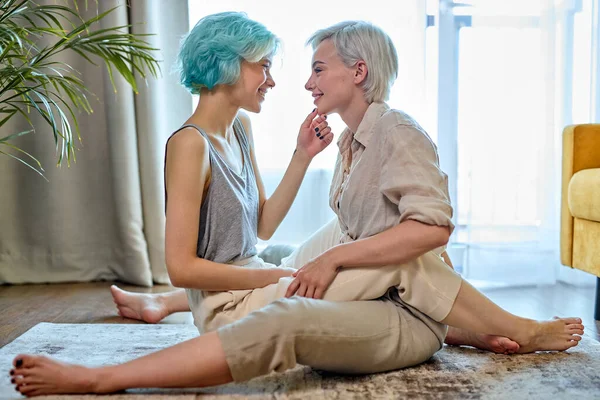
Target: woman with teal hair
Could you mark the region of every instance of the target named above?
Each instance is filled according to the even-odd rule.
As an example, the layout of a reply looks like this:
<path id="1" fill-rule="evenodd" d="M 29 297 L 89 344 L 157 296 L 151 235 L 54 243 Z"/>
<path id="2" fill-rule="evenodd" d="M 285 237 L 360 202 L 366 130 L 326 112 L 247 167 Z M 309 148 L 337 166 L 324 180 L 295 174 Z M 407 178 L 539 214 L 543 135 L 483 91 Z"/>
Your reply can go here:
<path id="1" fill-rule="evenodd" d="M 499 308 L 457 275 L 440 257 L 453 228 L 445 174 L 440 170 L 435 146 L 414 119 L 384 104 L 397 73 L 395 50 L 388 36 L 376 26 L 360 21 L 347 21 L 316 32 L 309 41 L 314 50 L 311 75 L 305 86 L 312 94 L 319 111 L 311 112 L 301 126 L 294 155 L 279 187 L 267 200 L 255 161 L 250 121 L 241 109 L 258 112 L 267 92 L 276 85 L 270 74 L 271 57 L 277 47 L 277 39 L 261 25 L 239 12 L 212 15 L 200 21 L 181 46 L 182 84 L 200 96 L 199 106 L 183 127 L 168 140 L 165 163 L 166 211 L 166 262 L 173 285 L 186 288 L 187 302 L 202 336 L 120 365 L 92 368 L 63 364 L 43 356 L 17 355 L 10 373 L 18 391 L 28 396 L 57 393 L 110 392 L 137 387 L 202 387 L 244 380 L 293 367 L 298 363 L 339 373 L 373 373 L 416 365 L 426 360 L 443 346 L 448 324 L 469 332 L 510 337 L 502 347 L 507 351 L 565 350 L 576 345 L 584 329 L 579 318 L 536 321 L 520 318 Z M 339 217 L 312 236 L 278 268 L 256 257 L 256 237 L 269 238 L 289 209 L 311 159 L 333 141 L 324 115 L 337 112 L 348 127 L 337 142 L 340 150 L 330 194 L 330 205 Z"/>

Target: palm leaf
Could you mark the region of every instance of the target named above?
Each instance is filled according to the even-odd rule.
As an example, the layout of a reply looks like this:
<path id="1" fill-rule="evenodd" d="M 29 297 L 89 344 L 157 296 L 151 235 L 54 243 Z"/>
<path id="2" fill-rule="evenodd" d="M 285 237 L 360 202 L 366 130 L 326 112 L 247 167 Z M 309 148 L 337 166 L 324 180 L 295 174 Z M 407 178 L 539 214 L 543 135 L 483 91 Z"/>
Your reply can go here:
<path id="1" fill-rule="evenodd" d="M 49 180 L 43 174 L 44 171 L 39 161 L 32 156 L 26 153 L 25 154 L 32 158 L 35 162 L 36 160 L 37 167 L 32 165 L 26 161 L 21 157 L 16 156 L 10 153 L 0 150 L 0 154 L 2 154 L 12 158 L 20 162 L 31 169 L 36 172 L 43 178 L 47 181 Z M 11 146 L 16 148 L 17 150 L 22 151 L 14 146 Z M 7 143 L 2 143 L 3 146 Z"/>
<path id="2" fill-rule="evenodd" d="M 106 68 L 115 92 L 114 73 L 123 77 L 137 93 L 136 75 L 144 79 L 150 76 L 158 76 L 160 72 L 159 62 L 152 53 L 157 50 L 144 40 L 147 35 L 130 34 L 131 25 L 126 25 L 97 29 L 101 20 L 116 10 L 116 7 L 87 19 L 82 18 L 77 3 L 63 0 L 61 4 L 39 5 L 31 0 L 0 0 L 0 127 L 19 114 L 32 126 L 32 131 L 41 127 L 33 126 L 30 114 L 36 112 L 53 133 L 59 165 L 66 159 L 68 165 L 75 160 L 75 137 L 81 142 L 79 126 L 77 119 L 78 111 L 93 112 L 87 96 L 94 96 L 79 77 L 79 72 L 67 64 L 56 60 L 57 56 L 66 51 L 73 51 L 91 64 L 102 63 Z M 40 173 L 44 171 L 34 157 L 8 142 L 31 131 L 24 131 L 0 138 L 0 145 L 6 146 L 17 153 L 0 152 L 18 160 Z M 55 38 L 54 43 L 41 47 L 38 39 L 43 37 Z M 36 167 L 26 160 L 34 160 Z"/>
<path id="3" fill-rule="evenodd" d="M 0 138 L 0 143 L 7 142 L 17 137 L 23 136 L 32 132 L 34 131 L 32 130 L 27 130 L 29 131 L 25 131 L 9 135 L 2 138 Z"/>

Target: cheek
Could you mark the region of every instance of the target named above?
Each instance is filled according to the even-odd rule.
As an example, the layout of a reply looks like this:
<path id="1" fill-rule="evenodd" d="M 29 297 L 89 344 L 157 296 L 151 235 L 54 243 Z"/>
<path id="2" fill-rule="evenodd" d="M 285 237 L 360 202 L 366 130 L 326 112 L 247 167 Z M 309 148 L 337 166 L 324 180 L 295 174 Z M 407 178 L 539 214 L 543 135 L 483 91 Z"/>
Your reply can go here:
<path id="1" fill-rule="evenodd" d="M 330 85 L 329 86 L 329 81 L 327 78 L 321 77 L 316 77 L 315 82 L 316 86 L 323 91 L 325 91 Z"/>
<path id="2" fill-rule="evenodd" d="M 338 92 L 343 89 L 344 85 L 343 78 L 338 76 L 334 77 L 330 77 L 326 84 L 329 91 L 336 92 Z"/>
<path id="3" fill-rule="evenodd" d="M 251 77 L 248 81 L 248 86 L 252 86 L 259 87 L 266 81 L 266 75 L 265 71 L 261 67 L 261 70 L 257 70 L 253 71 L 253 73 Z"/>

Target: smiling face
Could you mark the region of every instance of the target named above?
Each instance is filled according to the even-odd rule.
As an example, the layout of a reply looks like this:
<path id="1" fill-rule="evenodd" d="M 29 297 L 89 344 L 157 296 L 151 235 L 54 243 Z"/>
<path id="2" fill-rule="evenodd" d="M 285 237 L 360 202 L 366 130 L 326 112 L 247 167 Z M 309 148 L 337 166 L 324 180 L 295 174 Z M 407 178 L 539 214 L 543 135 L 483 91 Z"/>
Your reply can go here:
<path id="1" fill-rule="evenodd" d="M 346 67 L 339 56 L 333 43 L 330 39 L 326 39 L 315 49 L 312 60 L 312 69 L 310 78 L 305 85 L 305 89 L 311 92 L 314 99 L 314 103 L 317 107 L 320 114 L 339 113 L 343 110 L 346 109 L 356 94 L 357 87 L 355 81 L 355 68 Z"/>
<path id="2" fill-rule="evenodd" d="M 271 75 L 270 70 L 272 62 L 271 58 L 266 57 L 256 63 L 251 63 L 243 60 L 241 64 L 240 78 L 237 83 L 233 86 L 233 95 L 241 107 L 247 111 L 257 113 L 261 111 L 262 103 L 265 99 L 266 94 L 269 89 L 276 85 Z"/>

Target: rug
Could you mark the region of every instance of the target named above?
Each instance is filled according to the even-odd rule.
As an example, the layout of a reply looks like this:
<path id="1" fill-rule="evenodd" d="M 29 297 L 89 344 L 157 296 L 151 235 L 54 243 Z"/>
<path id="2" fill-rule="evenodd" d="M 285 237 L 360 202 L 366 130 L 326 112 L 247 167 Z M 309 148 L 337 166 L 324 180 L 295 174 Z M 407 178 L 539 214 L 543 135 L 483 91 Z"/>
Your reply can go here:
<path id="1" fill-rule="evenodd" d="M 273 374 L 242 384 L 232 384 L 214 388 L 174 390 L 142 389 L 132 390 L 108 396 L 48 396 L 43 399 L 91 399 L 104 398 L 114 400 L 141 398 L 178 400 L 182 399 L 286 399 L 474 399 L 600 399 L 600 343 L 584 336 L 579 346 L 565 353 L 541 353 L 513 356 L 498 355 L 469 348 L 446 347 L 421 366 L 393 372 L 363 376 L 343 376 L 316 371 L 307 367 L 299 366 L 282 374 Z M 124 362 L 196 336 L 197 332 L 193 325 L 81 324 L 60 324 L 40 323 L 0 350 L 0 398 L 5 399 L 21 398 L 10 384 L 8 373 L 13 358 L 17 353 L 45 354 L 64 361 L 94 366 Z"/>

